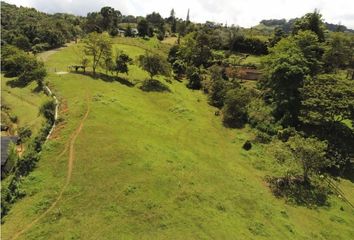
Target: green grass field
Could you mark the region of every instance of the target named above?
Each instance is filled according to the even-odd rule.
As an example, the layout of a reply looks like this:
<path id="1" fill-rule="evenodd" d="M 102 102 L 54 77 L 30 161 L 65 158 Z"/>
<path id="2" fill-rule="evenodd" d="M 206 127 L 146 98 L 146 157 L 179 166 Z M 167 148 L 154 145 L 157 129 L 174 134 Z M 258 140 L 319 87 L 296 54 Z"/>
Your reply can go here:
<path id="1" fill-rule="evenodd" d="M 47 66 L 50 72 L 47 80 L 54 91 L 67 105 L 67 111 L 61 115 L 64 121 L 60 130 L 56 130 L 57 138 L 46 143 L 37 167 L 23 182 L 22 187 L 28 194 L 13 206 L 2 227 L 2 240 L 9 239 L 49 208 L 57 197 L 66 179 L 69 152 L 60 155 L 89 107 L 88 115 L 74 145 L 74 160 L 71 181 L 55 207 L 17 239 L 229 239 L 350 239 L 354 236 L 353 221 L 354 211 L 334 195 L 330 200 L 331 206 L 313 209 L 285 204 L 283 200 L 277 199 L 272 195 L 263 179 L 265 175 L 272 174 L 272 159 L 263 145 L 256 145 L 248 152 L 241 149 L 245 140 L 254 138 L 251 129 L 233 130 L 222 127 L 221 118 L 214 115 L 216 109 L 208 105 L 206 97 L 201 91 L 192 91 L 186 88 L 184 83 L 174 81 L 170 84 L 159 78 L 171 89 L 170 93 L 143 92 L 137 86 L 130 87 L 115 81 L 111 82 L 73 73 L 58 75 L 50 70 L 64 71 L 76 61 L 73 51 L 73 45 L 48 57 Z M 165 47 L 153 42 L 147 42 L 144 48 L 140 47 L 144 40 L 130 40 L 129 44 L 117 39 L 115 46 L 135 58 L 147 49 L 165 54 Z M 127 77 L 131 82 L 139 83 L 149 76 L 134 64 Z M 343 180 L 340 186 L 354 203 L 353 184 Z"/>
<path id="2" fill-rule="evenodd" d="M 51 99 L 42 93 L 35 92 L 36 83 L 32 83 L 28 86 L 23 88 L 9 86 L 7 83 L 13 79 L 8 78 L 1 76 L 1 100 L 2 104 L 7 105 L 10 109 L 10 113 L 18 117 L 17 127 L 30 127 L 34 134 L 40 129 L 44 120 L 43 116 L 39 115 L 39 108 L 45 101 Z"/>

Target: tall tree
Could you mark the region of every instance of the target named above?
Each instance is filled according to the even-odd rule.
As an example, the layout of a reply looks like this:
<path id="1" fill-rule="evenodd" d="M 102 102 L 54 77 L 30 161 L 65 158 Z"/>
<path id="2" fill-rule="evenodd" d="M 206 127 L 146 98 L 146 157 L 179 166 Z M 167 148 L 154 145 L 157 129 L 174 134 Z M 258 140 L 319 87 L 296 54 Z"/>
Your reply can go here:
<path id="1" fill-rule="evenodd" d="M 117 30 L 119 21 L 121 20 L 122 16 L 121 12 L 111 7 L 103 7 L 100 12 L 103 18 L 102 19 L 102 24 L 103 30 L 107 31 L 111 33 L 114 33 L 115 30 Z"/>
<path id="2" fill-rule="evenodd" d="M 177 23 L 175 15 L 175 11 L 173 8 L 170 13 L 170 15 L 169 19 L 168 19 L 171 25 L 171 32 L 174 33 L 176 32 Z"/>
<path id="3" fill-rule="evenodd" d="M 322 61 L 323 49 L 322 45 L 318 40 L 318 38 L 316 34 L 311 31 L 307 30 L 305 31 L 299 31 L 297 35 L 294 36 L 295 41 L 302 52 L 307 61 L 308 66 L 310 70 L 311 75 L 315 75 L 320 72 L 323 64 Z"/>
<path id="4" fill-rule="evenodd" d="M 137 29 L 139 33 L 139 36 L 143 37 L 151 35 L 150 34 L 150 30 L 148 21 L 144 19 L 142 19 L 138 22 Z"/>
<path id="5" fill-rule="evenodd" d="M 293 26 L 292 32 L 294 36 L 296 34 L 301 30 L 306 31 L 304 30 L 309 30 L 313 32 L 317 35 L 320 42 L 324 42 L 325 41 L 325 37 L 324 32 L 325 26 L 322 19 L 322 16 L 317 9 L 312 13 L 308 13 L 304 16 L 301 18 L 296 20 Z"/>
<path id="6" fill-rule="evenodd" d="M 93 73 L 95 76 L 96 72 L 96 69 L 99 64 L 104 57 L 108 55 L 111 55 L 112 49 L 112 42 L 110 37 L 107 33 L 99 34 L 95 32 L 88 34 L 88 36 L 83 40 L 84 46 L 84 51 L 86 55 L 92 57 L 92 65 Z"/>
<path id="7" fill-rule="evenodd" d="M 286 39 L 282 39 L 275 47 L 270 49 L 270 54 L 264 58 L 263 62 L 264 72 L 264 78 L 260 83 L 263 89 L 268 90 L 271 100 L 275 105 L 275 117 L 283 123 L 283 125 L 296 125 L 298 122 L 298 118 L 301 102 L 299 89 L 303 86 L 303 82 L 308 76 L 310 72 L 307 61 L 297 44 L 291 37 Z"/>

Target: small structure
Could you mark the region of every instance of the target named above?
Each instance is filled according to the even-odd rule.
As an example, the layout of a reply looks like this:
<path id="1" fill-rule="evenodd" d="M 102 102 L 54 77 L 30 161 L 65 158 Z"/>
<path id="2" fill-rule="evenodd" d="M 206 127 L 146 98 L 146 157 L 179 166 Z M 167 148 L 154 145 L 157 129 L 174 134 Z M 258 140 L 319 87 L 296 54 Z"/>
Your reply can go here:
<path id="1" fill-rule="evenodd" d="M 239 78 L 247 80 L 259 80 L 261 77 L 262 73 L 256 69 L 250 68 L 241 68 L 237 70 L 239 71 L 238 72 Z"/>
<path id="2" fill-rule="evenodd" d="M 5 165 L 7 161 L 8 155 L 8 148 L 11 142 L 17 144 L 17 143 L 19 139 L 17 136 L 1 136 L 1 167 L 2 169 Z"/>
<path id="3" fill-rule="evenodd" d="M 118 36 L 123 37 L 125 36 L 125 31 L 121 29 L 118 29 Z"/>
<path id="4" fill-rule="evenodd" d="M 139 32 L 137 28 L 132 28 L 131 31 L 132 34 L 135 38 L 139 33 Z"/>

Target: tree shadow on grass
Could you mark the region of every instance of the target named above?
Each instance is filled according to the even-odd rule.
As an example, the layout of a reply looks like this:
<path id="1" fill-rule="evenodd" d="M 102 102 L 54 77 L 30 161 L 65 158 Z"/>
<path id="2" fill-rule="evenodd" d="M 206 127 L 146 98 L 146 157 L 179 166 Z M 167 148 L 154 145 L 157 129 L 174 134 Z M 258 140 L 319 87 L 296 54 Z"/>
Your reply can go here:
<path id="1" fill-rule="evenodd" d="M 130 87 L 134 87 L 135 85 L 135 84 L 124 78 L 123 78 L 116 76 L 109 75 L 102 73 L 97 73 L 94 76 L 92 72 L 72 72 L 70 73 L 76 74 L 88 76 L 94 79 L 98 79 L 107 82 L 118 82 L 123 85 Z"/>
<path id="2" fill-rule="evenodd" d="M 329 187 L 321 183 L 311 182 L 305 182 L 301 176 L 294 177 L 279 177 L 281 178 L 274 177 L 270 177 L 266 179 L 268 183 L 271 190 L 275 196 L 281 198 L 285 198 L 287 202 L 292 203 L 310 208 L 318 206 L 328 206 L 329 204 L 327 200 L 330 193 Z"/>
<path id="3" fill-rule="evenodd" d="M 11 87 L 12 88 L 23 88 L 27 86 L 28 84 L 28 83 L 20 81 L 16 78 L 15 79 L 7 81 L 6 84 L 7 85 Z"/>
<path id="4" fill-rule="evenodd" d="M 171 92 L 171 89 L 170 91 L 169 87 L 157 80 L 152 79 L 148 79 L 144 81 L 143 80 L 142 86 L 139 88 L 143 91 L 150 92 Z"/>

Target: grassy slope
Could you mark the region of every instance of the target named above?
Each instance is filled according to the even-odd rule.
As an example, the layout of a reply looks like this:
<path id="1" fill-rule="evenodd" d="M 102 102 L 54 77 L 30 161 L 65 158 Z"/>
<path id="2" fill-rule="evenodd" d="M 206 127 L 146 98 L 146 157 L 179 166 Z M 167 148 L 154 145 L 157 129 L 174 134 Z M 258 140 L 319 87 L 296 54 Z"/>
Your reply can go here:
<path id="1" fill-rule="evenodd" d="M 18 126 L 21 127 L 25 126 L 29 126 L 35 134 L 39 130 L 43 123 L 44 119 L 39 113 L 39 108 L 45 101 L 49 99 L 45 94 L 41 93 L 37 93 L 33 91 L 36 87 L 35 81 L 28 86 L 23 88 L 13 87 L 8 86 L 7 82 L 12 80 L 12 79 L 1 77 L 1 97 L 2 103 L 7 104 L 10 108 L 11 113 L 18 117 Z"/>
<path id="2" fill-rule="evenodd" d="M 313 210 L 288 205 L 272 196 L 262 179 L 265 174 L 271 173 L 270 160 L 262 146 L 255 145 L 249 153 L 241 149 L 242 143 L 253 135 L 249 130 L 231 130 L 223 127 L 219 117 L 214 116 L 215 109 L 206 104 L 206 96 L 198 91 L 190 91 L 181 83 L 168 84 L 173 93 L 146 93 L 135 87 L 128 87 L 117 82 L 107 82 L 76 74 L 56 75 L 51 73 L 48 79 L 58 95 L 67 100 L 68 112 L 62 116 L 65 120 L 65 126 L 60 132 L 60 138 L 49 142 L 46 146 L 38 167 L 23 183 L 28 196 L 16 203 L 2 226 L 3 240 L 7 239 L 45 210 L 56 197 L 65 179 L 66 174 L 67 154 L 56 159 L 85 112 L 85 98 L 89 96 L 90 112 L 75 146 L 75 158 L 72 182 L 56 208 L 21 238 L 23 239 L 211 239 L 350 239 L 354 232 L 350 224 L 353 220 L 353 212 L 346 205 L 334 197 L 331 201 L 332 207 Z M 70 47 L 50 57 L 48 67 L 63 70 L 75 60 Z M 141 81 L 148 75 L 134 65 L 129 76 L 130 80 Z M 120 44 L 116 46 L 135 56 L 142 53 L 144 49 Z M 342 186 L 350 193 L 354 187 L 351 183 L 345 182 Z M 339 210 L 342 205 L 345 211 Z"/>

